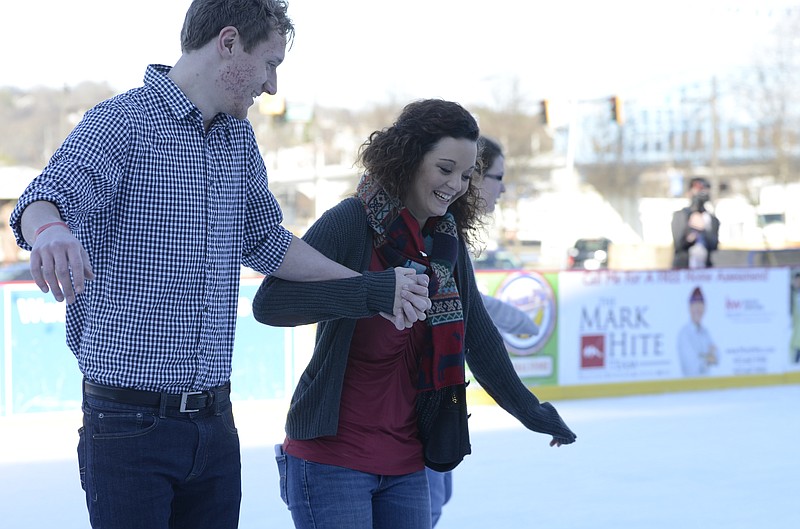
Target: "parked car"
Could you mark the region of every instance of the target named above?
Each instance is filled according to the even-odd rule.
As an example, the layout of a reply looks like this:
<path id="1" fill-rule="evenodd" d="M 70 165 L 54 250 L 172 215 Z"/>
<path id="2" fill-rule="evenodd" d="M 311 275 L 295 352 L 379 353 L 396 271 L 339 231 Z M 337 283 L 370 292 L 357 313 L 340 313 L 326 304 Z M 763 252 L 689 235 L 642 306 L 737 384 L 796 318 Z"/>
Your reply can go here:
<path id="1" fill-rule="evenodd" d="M 568 249 L 567 262 L 567 268 L 572 269 L 576 269 L 595 270 L 608 268 L 608 255 L 611 242 L 608 238 L 583 238 L 577 240 L 572 248 Z"/>
<path id="2" fill-rule="evenodd" d="M 523 264 L 513 253 L 503 250 L 485 250 L 473 259 L 473 266 L 475 269 L 490 270 L 518 270 L 523 268 Z"/>

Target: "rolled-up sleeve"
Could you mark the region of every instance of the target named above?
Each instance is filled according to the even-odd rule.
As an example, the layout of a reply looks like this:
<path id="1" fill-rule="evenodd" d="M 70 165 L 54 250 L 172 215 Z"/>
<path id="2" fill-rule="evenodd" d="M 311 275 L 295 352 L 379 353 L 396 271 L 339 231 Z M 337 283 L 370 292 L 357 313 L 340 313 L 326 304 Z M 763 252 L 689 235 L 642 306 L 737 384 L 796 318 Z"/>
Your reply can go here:
<path id="1" fill-rule="evenodd" d="M 9 223 L 19 246 L 27 250 L 32 250 L 22 236 L 20 222 L 23 211 L 33 202 L 46 201 L 55 205 L 63 219 L 74 229 L 88 216 L 94 212 L 106 208 L 115 195 L 117 184 L 123 172 L 131 137 L 128 117 L 110 102 L 104 102 L 86 113 L 56 152 L 40 175 L 34 178 L 20 197 L 9 219 Z"/>
<path id="2" fill-rule="evenodd" d="M 281 225 L 283 218 L 282 212 L 276 199 L 269 189 L 266 169 L 260 154 L 254 147 L 249 154 L 248 165 L 247 209 L 244 230 L 244 241 L 242 259 L 242 264 L 268 276 L 280 267 L 292 241 L 293 234 Z"/>

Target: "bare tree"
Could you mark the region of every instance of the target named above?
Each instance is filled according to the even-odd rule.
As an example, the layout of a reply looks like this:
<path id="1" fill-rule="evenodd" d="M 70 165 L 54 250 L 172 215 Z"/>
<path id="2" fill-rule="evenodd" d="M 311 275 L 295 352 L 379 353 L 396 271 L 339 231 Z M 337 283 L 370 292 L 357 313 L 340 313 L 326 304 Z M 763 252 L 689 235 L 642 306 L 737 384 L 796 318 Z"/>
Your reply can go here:
<path id="1" fill-rule="evenodd" d="M 106 84 L 83 83 L 74 87 L 65 87 L 61 89 L 41 88 L 27 91 L 11 88 L 0 89 L 0 159 L 9 164 L 43 167 L 58 147 L 82 117 L 86 111 L 99 102 L 111 96 L 113 92 Z"/>
<path id="2" fill-rule="evenodd" d="M 758 125 L 757 140 L 762 148 L 767 149 L 771 147 L 774 153 L 775 172 L 780 182 L 784 183 L 797 178 L 792 172 L 792 159 L 795 155 L 798 147 L 798 130 L 800 130 L 800 36 L 800 9 L 787 9 L 776 23 L 769 39 L 765 41 L 755 56 L 753 69 L 746 72 L 739 86 L 742 108 L 748 109 L 753 119 Z"/>

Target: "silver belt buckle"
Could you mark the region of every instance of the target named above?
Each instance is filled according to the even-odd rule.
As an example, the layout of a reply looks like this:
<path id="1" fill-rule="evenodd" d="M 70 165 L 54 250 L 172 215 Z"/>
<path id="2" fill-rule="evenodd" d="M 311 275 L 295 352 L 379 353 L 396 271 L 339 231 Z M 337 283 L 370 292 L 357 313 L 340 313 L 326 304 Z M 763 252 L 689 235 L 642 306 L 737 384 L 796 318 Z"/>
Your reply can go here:
<path id="1" fill-rule="evenodd" d="M 202 394 L 202 391 L 187 391 L 181 393 L 181 399 L 179 411 L 182 413 L 189 413 L 198 412 L 199 409 L 186 409 L 187 401 L 188 397 L 194 395 Z"/>

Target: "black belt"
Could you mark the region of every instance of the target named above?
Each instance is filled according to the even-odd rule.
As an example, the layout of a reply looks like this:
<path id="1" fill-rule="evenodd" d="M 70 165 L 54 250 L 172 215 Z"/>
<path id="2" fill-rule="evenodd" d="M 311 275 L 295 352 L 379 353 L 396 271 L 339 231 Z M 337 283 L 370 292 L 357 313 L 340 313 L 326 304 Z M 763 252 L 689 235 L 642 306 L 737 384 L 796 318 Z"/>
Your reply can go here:
<path id="1" fill-rule="evenodd" d="M 166 408 L 177 410 L 183 413 L 197 412 L 208 408 L 216 402 L 225 402 L 230 400 L 230 383 L 204 391 L 189 391 L 178 394 L 171 394 L 123 388 L 119 388 L 100 385 L 84 380 L 83 387 L 85 394 L 104 399 L 125 404 L 158 408 L 162 403 L 162 398 L 166 400 Z"/>

